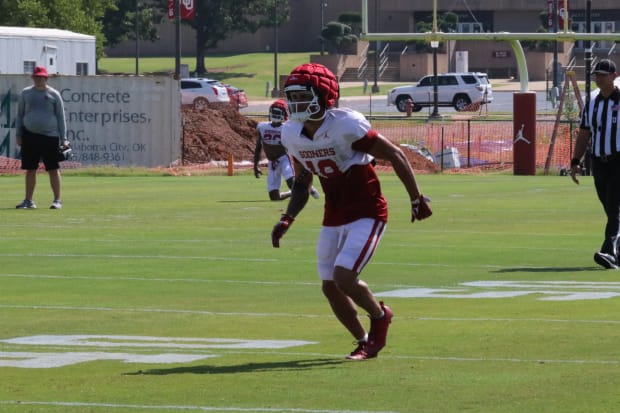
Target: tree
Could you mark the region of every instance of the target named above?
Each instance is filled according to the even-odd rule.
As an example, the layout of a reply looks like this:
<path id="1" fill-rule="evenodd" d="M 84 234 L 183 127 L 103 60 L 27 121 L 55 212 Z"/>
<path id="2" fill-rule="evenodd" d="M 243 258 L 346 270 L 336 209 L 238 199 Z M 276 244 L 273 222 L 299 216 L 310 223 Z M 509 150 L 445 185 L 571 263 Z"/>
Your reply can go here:
<path id="1" fill-rule="evenodd" d="M 437 15 L 437 30 L 444 33 L 457 31 L 458 25 L 458 15 L 452 12 L 448 12 Z M 432 22 L 422 20 L 416 23 L 416 31 L 419 33 L 431 32 L 433 28 Z M 418 51 L 430 51 L 430 45 L 428 42 L 420 40 L 415 42 L 415 49 Z"/>
<path id="2" fill-rule="evenodd" d="M 234 33 L 255 33 L 260 27 L 274 27 L 274 23 L 279 25 L 288 20 L 289 14 L 288 0 L 201 0 L 194 2 L 196 12 L 194 20 L 183 20 L 182 23 L 190 26 L 196 31 L 196 73 L 200 75 L 207 73 L 204 61 L 207 49 L 215 48 L 219 42 L 228 38 Z M 167 10 L 168 6 L 168 0 L 159 0 L 161 8 Z"/>
<path id="3" fill-rule="evenodd" d="M 346 54 L 351 45 L 356 44 L 359 40 L 358 36 L 361 32 L 361 14 L 354 12 L 348 12 L 340 15 L 337 22 L 329 22 L 322 28 L 320 38 L 322 40 L 328 45 L 329 53 L 339 53 Z"/>
<path id="4" fill-rule="evenodd" d="M 329 49 L 329 53 L 342 53 L 351 45 L 357 43 L 358 39 L 352 32 L 352 28 L 350 26 L 343 23 L 331 21 L 321 30 L 321 37 L 326 43 Z"/>
<path id="5" fill-rule="evenodd" d="M 156 25 L 161 22 L 162 14 L 159 8 L 150 0 L 116 0 L 116 8 L 107 10 L 103 19 L 103 32 L 106 37 L 106 46 L 112 46 L 128 39 L 136 39 L 136 12 L 138 12 L 139 19 L 138 24 L 138 38 L 146 40 L 153 41 L 159 38 L 157 31 Z"/>
<path id="6" fill-rule="evenodd" d="M 9 26 L 28 27 L 55 28 L 97 36 L 97 58 L 103 56 L 103 46 L 105 39 L 102 28 L 102 18 L 106 11 L 115 7 L 114 0 L 22 0 L 18 1 L 12 0 L 0 0 L 0 24 Z"/>
<path id="7" fill-rule="evenodd" d="M 549 49 L 553 46 L 555 42 L 551 40 L 524 40 L 520 42 L 523 48 L 529 50 L 545 50 Z M 540 12 L 538 16 L 539 20 L 541 24 L 536 31 L 538 33 L 548 33 L 548 14 L 546 10 Z"/>

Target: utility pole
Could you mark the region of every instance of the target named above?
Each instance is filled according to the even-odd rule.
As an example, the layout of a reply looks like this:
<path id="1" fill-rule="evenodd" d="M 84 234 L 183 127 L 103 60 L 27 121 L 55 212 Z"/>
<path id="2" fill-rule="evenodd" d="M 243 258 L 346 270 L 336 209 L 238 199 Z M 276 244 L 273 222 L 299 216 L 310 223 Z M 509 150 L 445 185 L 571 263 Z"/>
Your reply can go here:
<path id="1" fill-rule="evenodd" d="M 180 79 L 181 55 L 181 30 L 180 26 L 181 18 L 181 0 L 174 0 L 175 26 L 175 79 Z"/>
<path id="2" fill-rule="evenodd" d="M 324 40 L 322 36 L 322 32 L 324 27 L 325 27 L 324 18 L 324 11 L 327 5 L 326 1 L 325 0 L 321 0 L 321 20 L 320 41 L 320 48 L 321 46 L 320 52 L 320 56 L 324 55 L 325 49 Z"/>
<path id="3" fill-rule="evenodd" d="M 279 97 L 279 90 L 278 67 L 278 50 L 279 46 L 278 39 L 278 16 L 277 12 L 278 8 L 278 0 L 274 0 L 274 10 L 273 14 L 274 22 L 274 85 L 272 91 L 272 97 Z"/>
<path id="4" fill-rule="evenodd" d="M 375 41 L 374 70 L 374 83 L 371 89 L 372 93 L 378 93 L 380 90 L 378 83 L 379 57 L 380 41 Z M 375 32 L 378 32 L 378 19 L 379 21 L 378 6 L 379 0 L 375 0 Z"/>
<path id="5" fill-rule="evenodd" d="M 559 87 L 558 64 L 558 44 L 557 40 L 554 41 L 553 60 L 553 87 Z M 558 0 L 553 0 L 553 32 L 556 33 L 558 32 Z"/>
<path id="6" fill-rule="evenodd" d="M 138 76 L 139 74 L 139 53 L 140 55 L 139 43 L 139 0 L 136 0 L 135 7 L 135 75 Z"/>

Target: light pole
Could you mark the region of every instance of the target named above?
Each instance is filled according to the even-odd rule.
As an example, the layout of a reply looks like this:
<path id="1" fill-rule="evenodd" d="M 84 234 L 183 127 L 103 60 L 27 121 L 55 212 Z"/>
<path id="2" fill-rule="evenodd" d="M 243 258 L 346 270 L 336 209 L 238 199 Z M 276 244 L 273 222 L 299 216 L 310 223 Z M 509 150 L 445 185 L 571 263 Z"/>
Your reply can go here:
<path id="1" fill-rule="evenodd" d="M 320 56 L 324 55 L 325 49 L 324 44 L 324 40 L 322 36 L 322 32 L 325 25 L 324 22 L 324 11 L 327 5 L 326 1 L 325 0 L 321 0 L 321 20 L 320 41 L 320 48 L 321 46 L 320 52 Z"/>
<path id="2" fill-rule="evenodd" d="M 371 89 L 372 93 L 377 93 L 381 90 L 378 85 L 379 57 L 380 42 L 375 40 L 374 70 L 374 83 Z M 378 13 L 378 6 L 379 0 L 375 0 L 375 32 L 379 33 L 378 32 L 378 22 L 379 18 Z"/>
<path id="3" fill-rule="evenodd" d="M 277 8 L 278 0 L 274 0 L 274 11 L 273 15 L 274 21 L 274 85 L 271 93 L 274 98 L 279 96 L 278 66 L 278 50 L 279 46 L 278 41 L 278 21 L 277 17 L 278 17 L 277 13 L 278 7 Z"/>
<path id="4" fill-rule="evenodd" d="M 553 58 L 553 87 L 559 87 L 558 61 L 558 44 L 557 40 L 554 41 Z M 558 32 L 558 0 L 553 0 L 553 32 L 556 33 Z"/>
<path id="5" fill-rule="evenodd" d="M 433 50 L 433 111 L 430 117 L 433 118 L 437 118 L 441 117 L 438 111 L 438 87 L 437 64 L 437 50 L 439 45 L 439 41 L 431 41 L 431 47 Z"/>
<path id="6" fill-rule="evenodd" d="M 181 11 L 181 0 L 174 0 L 173 3 L 174 10 L 175 32 L 175 79 L 180 79 L 181 55 L 181 29 L 180 25 L 181 19 L 180 15 Z"/>
<path id="7" fill-rule="evenodd" d="M 140 55 L 139 43 L 139 0 L 136 0 L 135 7 L 135 63 L 135 75 L 138 76 L 139 74 L 139 53 Z"/>

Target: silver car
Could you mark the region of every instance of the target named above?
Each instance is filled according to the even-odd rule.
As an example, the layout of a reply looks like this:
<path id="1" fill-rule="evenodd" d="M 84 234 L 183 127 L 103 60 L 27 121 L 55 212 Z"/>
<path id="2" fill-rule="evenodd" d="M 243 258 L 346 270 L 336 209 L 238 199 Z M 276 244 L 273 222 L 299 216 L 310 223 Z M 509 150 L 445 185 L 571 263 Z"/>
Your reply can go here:
<path id="1" fill-rule="evenodd" d="M 211 103 L 222 103 L 229 104 L 230 100 L 227 90 L 219 81 L 206 78 L 185 78 L 181 80 L 181 103 L 184 105 L 193 105 L 194 108 L 200 110 L 206 108 Z"/>

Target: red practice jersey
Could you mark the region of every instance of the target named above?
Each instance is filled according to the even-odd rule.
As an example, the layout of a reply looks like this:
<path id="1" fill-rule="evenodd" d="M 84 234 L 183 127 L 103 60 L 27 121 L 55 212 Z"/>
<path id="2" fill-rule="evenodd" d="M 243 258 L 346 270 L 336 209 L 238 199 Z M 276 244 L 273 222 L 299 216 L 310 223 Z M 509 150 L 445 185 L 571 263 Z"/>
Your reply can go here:
<path id="1" fill-rule="evenodd" d="M 372 218 L 387 222 L 387 204 L 382 194 L 379 180 L 372 165 L 373 157 L 366 152 L 371 148 L 378 136 L 364 116 L 360 113 L 346 108 L 328 110 L 321 126 L 311 139 L 303 133 L 303 123 L 293 121 L 286 122 L 282 130 L 282 143 L 293 157 L 306 169 L 318 176 L 325 195 L 324 226 L 340 226 L 364 218 Z"/>

